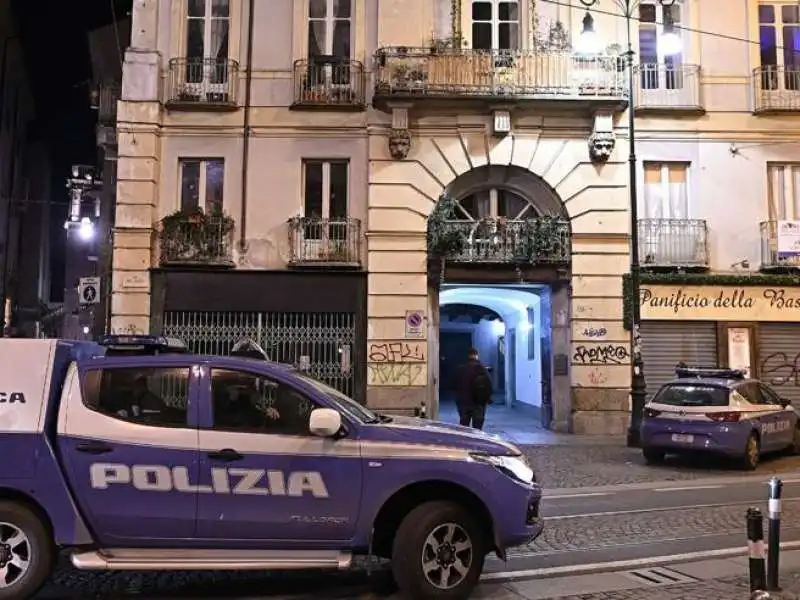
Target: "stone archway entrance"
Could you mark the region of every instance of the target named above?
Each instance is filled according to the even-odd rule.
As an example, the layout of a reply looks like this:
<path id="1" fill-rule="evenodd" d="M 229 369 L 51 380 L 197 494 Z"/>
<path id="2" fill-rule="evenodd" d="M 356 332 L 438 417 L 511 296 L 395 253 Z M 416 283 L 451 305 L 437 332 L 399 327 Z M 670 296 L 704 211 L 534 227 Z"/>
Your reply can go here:
<path id="1" fill-rule="evenodd" d="M 439 416 L 440 400 L 449 382 L 440 381 L 439 351 L 441 344 L 440 304 L 449 302 L 445 295 L 454 293 L 477 298 L 506 297 L 512 313 L 522 316 L 498 341 L 501 348 L 508 349 L 509 339 L 513 345 L 506 360 L 505 398 L 509 406 L 532 407 L 538 423 L 546 428 L 564 431 L 570 430 L 570 375 L 569 287 L 571 260 L 571 236 L 569 216 L 558 194 L 541 177 L 519 166 L 486 165 L 461 174 L 450 184 L 429 218 L 428 237 L 429 312 L 431 316 L 428 337 L 429 405 L 434 416 Z M 492 329 L 478 323 L 475 327 L 463 326 L 482 345 L 491 348 L 484 338 Z"/>

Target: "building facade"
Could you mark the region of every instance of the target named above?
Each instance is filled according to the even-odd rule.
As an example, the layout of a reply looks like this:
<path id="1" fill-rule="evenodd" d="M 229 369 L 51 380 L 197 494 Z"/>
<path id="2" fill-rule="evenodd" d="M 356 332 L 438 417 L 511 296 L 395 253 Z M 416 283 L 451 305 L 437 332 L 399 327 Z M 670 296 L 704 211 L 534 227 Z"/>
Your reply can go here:
<path id="1" fill-rule="evenodd" d="M 118 164 L 110 327 L 116 331 L 161 331 L 182 337 L 200 351 L 224 352 L 242 335 L 257 337 L 274 358 L 300 364 L 377 408 L 409 412 L 422 405 L 437 415 L 442 381 L 443 306 L 478 304 L 504 324 L 501 339 L 492 340 L 506 373 L 496 384 L 513 397 L 527 395 L 546 427 L 578 433 L 621 433 L 628 425 L 631 366 L 625 277 L 629 270 L 628 106 L 635 110 L 640 256 L 647 273 L 642 297 L 644 358 L 651 389 L 681 360 L 741 363 L 745 345 L 754 372 L 764 371 L 757 358 L 783 352 L 759 321 L 791 323 L 791 309 L 776 311 L 763 294 L 777 286 L 793 299 L 793 259 L 776 232 L 791 229 L 798 203 L 795 182 L 800 97 L 794 57 L 781 49 L 792 46 L 797 3 L 717 0 L 640 3 L 631 23 L 637 70 L 630 95 L 623 56 L 627 23 L 612 0 L 601 0 L 591 11 L 601 46 L 588 53 L 577 44 L 587 9 L 580 3 L 537 0 L 172 0 L 135 0 L 117 124 Z M 760 297 L 747 314 L 744 300 L 719 300 L 720 310 L 673 310 L 663 297 L 727 297 L 743 287 Z M 662 45 L 666 27 L 682 37 L 681 52 L 667 56 Z"/>

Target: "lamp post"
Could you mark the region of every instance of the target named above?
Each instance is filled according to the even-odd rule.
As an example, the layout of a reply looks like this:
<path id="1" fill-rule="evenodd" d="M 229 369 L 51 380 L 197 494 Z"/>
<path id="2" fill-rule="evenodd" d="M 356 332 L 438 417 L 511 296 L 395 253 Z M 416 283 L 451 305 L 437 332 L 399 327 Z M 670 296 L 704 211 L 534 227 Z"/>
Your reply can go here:
<path id="1" fill-rule="evenodd" d="M 640 268 L 638 231 L 637 178 L 635 143 L 635 117 L 633 103 L 636 90 L 635 85 L 634 52 L 632 33 L 632 22 L 635 18 L 634 13 L 640 5 L 639 0 L 614 0 L 615 5 L 621 10 L 626 23 L 627 50 L 624 55 L 626 64 L 628 89 L 629 169 L 629 192 L 631 237 L 630 252 L 630 277 L 632 302 L 631 311 L 631 408 L 630 423 L 627 435 L 627 446 L 638 447 L 640 443 L 640 426 L 643 410 L 646 400 L 646 384 L 641 350 L 640 327 L 641 318 L 640 305 Z M 596 5 L 600 0 L 579 0 L 587 9 L 583 22 L 580 44 L 587 53 L 596 53 L 600 50 L 598 36 L 594 29 L 594 20 L 588 9 Z M 664 30 L 658 41 L 661 53 L 665 55 L 680 53 L 680 38 L 674 33 L 671 13 L 665 11 Z M 676 0 L 656 0 L 662 7 L 671 7 Z"/>

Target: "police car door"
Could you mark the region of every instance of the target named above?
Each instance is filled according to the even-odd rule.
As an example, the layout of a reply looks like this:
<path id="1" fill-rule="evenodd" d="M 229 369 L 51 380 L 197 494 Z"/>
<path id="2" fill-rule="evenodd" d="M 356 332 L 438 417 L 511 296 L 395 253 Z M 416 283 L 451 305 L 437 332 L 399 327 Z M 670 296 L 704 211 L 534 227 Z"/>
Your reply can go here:
<path id="1" fill-rule="evenodd" d="M 778 395 L 770 388 L 764 384 L 760 384 L 761 397 L 763 403 L 772 407 L 775 412 L 773 419 L 774 425 L 771 432 L 775 445 L 780 448 L 787 447 L 793 442 L 794 432 L 797 421 L 797 414 L 794 408 L 788 403 L 784 403 Z"/>
<path id="2" fill-rule="evenodd" d="M 321 438 L 310 434 L 307 417 L 320 400 L 302 392 L 277 374 L 269 377 L 240 370 L 211 367 L 210 386 L 202 386 L 200 401 L 211 420 L 202 424 L 199 436 L 200 447 L 201 477 L 213 486 L 214 494 L 201 494 L 198 498 L 198 537 L 206 538 L 272 541 L 276 547 L 285 547 L 287 541 L 318 540 L 337 541 L 350 539 L 354 534 L 361 496 L 361 466 L 358 440 Z"/>
<path id="3" fill-rule="evenodd" d="M 58 443 L 72 490 L 83 514 L 88 518 L 100 544 L 107 546 L 151 540 L 189 539 L 195 532 L 198 465 L 196 396 L 198 369 L 185 362 L 154 357 L 127 357 L 89 361 L 78 370 L 73 367 L 66 382 L 58 426 Z"/>

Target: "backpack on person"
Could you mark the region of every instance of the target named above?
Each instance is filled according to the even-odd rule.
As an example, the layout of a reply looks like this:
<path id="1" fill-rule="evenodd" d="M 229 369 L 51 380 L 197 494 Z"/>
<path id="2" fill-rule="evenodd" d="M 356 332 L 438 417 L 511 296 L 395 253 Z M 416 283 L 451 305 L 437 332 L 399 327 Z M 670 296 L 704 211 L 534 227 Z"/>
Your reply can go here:
<path id="1" fill-rule="evenodd" d="M 471 383 L 471 389 L 473 401 L 489 404 L 491 400 L 493 388 L 492 381 L 486 368 L 481 365 L 476 368 Z"/>

